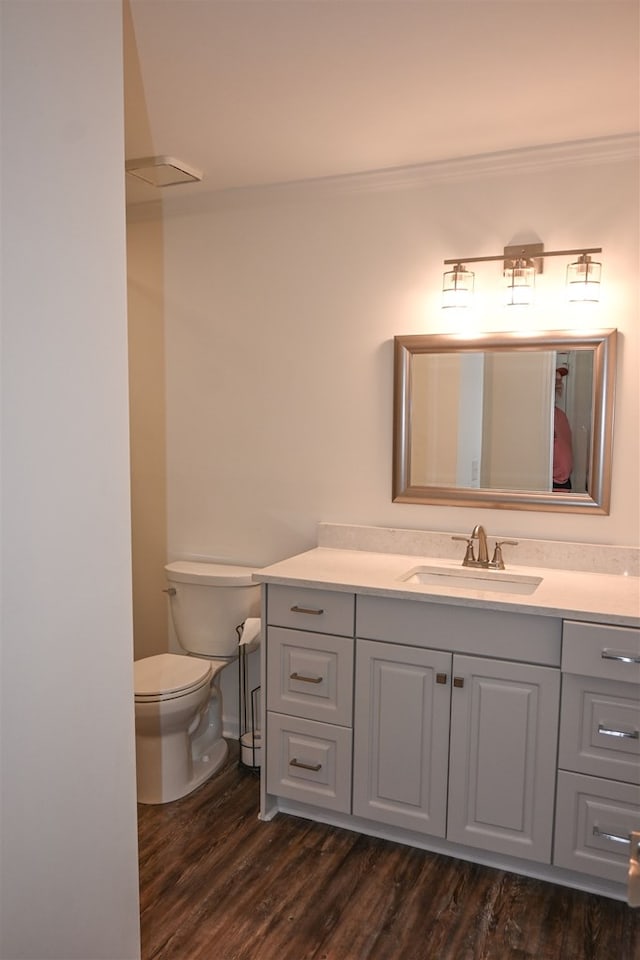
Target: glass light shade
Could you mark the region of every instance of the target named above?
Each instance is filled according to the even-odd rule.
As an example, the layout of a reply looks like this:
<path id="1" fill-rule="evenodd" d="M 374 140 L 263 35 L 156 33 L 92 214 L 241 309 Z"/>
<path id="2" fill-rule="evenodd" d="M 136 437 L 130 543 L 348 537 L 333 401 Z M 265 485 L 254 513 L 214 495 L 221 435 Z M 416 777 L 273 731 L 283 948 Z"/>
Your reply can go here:
<path id="1" fill-rule="evenodd" d="M 471 304 L 474 284 L 474 273 L 466 269 L 463 264 L 457 263 L 452 270 L 445 272 L 443 276 L 442 303 L 442 308 L 459 307 L 467 307 Z"/>
<path id="2" fill-rule="evenodd" d="M 530 260 L 519 259 L 513 262 L 511 267 L 505 268 L 503 275 L 507 282 L 507 305 L 527 305 L 532 304 L 535 279 L 535 267 Z"/>
<path id="3" fill-rule="evenodd" d="M 601 269 L 601 263 L 592 261 L 589 255 L 583 254 L 575 261 L 567 266 L 567 282 L 569 301 L 594 302 L 599 301 Z"/>

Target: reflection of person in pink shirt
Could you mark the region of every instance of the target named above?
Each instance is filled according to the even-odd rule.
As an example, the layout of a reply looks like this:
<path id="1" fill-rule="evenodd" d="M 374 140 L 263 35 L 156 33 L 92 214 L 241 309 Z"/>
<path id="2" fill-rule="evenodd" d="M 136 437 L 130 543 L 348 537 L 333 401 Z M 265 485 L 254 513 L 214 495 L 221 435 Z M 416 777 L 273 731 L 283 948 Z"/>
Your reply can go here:
<path id="1" fill-rule="evenodd" d="M 572 489 L 571 482 L 571 472 L 573 467 L 572 436 L 569 421 L 564 411 L 556 405 L 561 398 L 564 387 L 564 378 L 568 373 L 568 368 L 562 365 L 556 369 L 556 380 L 555 384 L 556 404 L 554 410 L 554 438 L 553 461 L 553 489 Z"/>

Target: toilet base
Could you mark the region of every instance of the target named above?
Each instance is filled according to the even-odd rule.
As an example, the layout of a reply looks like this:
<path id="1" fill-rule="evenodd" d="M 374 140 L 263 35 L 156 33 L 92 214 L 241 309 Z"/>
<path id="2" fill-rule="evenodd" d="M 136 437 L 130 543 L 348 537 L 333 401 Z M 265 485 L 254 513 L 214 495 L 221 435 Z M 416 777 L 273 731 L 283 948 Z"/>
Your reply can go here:
<path id="1" fill-rule="evenodd" d="M 192 792 L 219 770 L 226 760 L 229 752 L 227 742 L 223 739 L 218 739 L 211 747 L 197 759 L 193 759 L 193 775 L 183 796 L 185 796 Z"/>
<path id="2" fill-rule="evenodd" d="M 224 764 L 228 755 L 228 746 L 226 741 L 220 737 L 206 751 L 192 761 L 192 775 L 188 781 L 182 784 L 178 792 L 165 789 L 160 791 L 152 789 L 147 795 L 139 783 L 137 802 L 146 805 L 159 805 L 181 799 L 194 791 L 216 773 Z"/>

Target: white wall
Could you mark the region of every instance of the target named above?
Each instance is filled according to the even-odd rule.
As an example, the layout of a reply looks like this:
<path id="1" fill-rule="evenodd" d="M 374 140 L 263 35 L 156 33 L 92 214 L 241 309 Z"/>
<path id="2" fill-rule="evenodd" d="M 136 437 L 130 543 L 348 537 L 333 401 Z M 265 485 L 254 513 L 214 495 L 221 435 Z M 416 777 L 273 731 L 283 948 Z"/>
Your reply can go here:
<path id="1" fill-rule="evenodd" d="M 0 957 L 14 960 L 133 960 L 139 956 L 132 656 L 124 208 L 121 1 L 2 0 L 2 20 L 2 663 L 1 688 L 2 776 Z"/>
<path id="2" fill-rule="evenodd" d="M 318 520 L 462 532 L 482 521 L 490 534 L 628 545 L 640 543 L 638 489 L 639 384 L 638 371 L 638 140 L 623 137 L 600 143 L 524 151 L 511 156 L 440 165 L 393 175 L 221 194 L 197 201 L 164 200 L 164 299 L 167 369 L 168 555 L 203 556 L 264 564 L 314 545 Z M 549 250 L 602 245 L 603 287 L 600 306 L 581 312 L 563 300 L 565 258 L 548 258 L 538 283 L 537 304 L 527 312 L 502 306 L 499 264 L 476 266 L 477 307 L 471 329 L 617 327 L 620 332 L 611 515 L 595 516 L 395 504 L 391 503 L 392 339 L 395 334 L 449 332 L 452 312 L 439 309 L 444 257 L 499 254 L 504 244 L 540 237 Z"/>

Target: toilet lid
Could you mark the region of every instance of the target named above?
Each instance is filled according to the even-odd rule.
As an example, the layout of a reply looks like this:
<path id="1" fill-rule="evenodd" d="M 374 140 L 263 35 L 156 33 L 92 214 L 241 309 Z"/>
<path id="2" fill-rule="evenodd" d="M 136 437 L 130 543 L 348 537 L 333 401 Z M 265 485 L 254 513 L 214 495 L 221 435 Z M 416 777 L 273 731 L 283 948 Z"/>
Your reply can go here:
<path id="1" fill-rule="evenodd" d="M 195 583 L 202 585 L 231 586 L 250 586 L 257 587 L 257 583 L 253 582 L 252 576 L 260 568 L 230 564 L 183 561 L 174 561 L 165 566 L 168 581 Z"/>
<path id="2" fill-rule="evenodd" d="M 136 696 L 155 697 L 187 691 L 202 685 L 211 676 L 211 666 L 209 662 L 196 658 L 173 654 L 160 654 L 134 662 L 134 691 Z"/>

